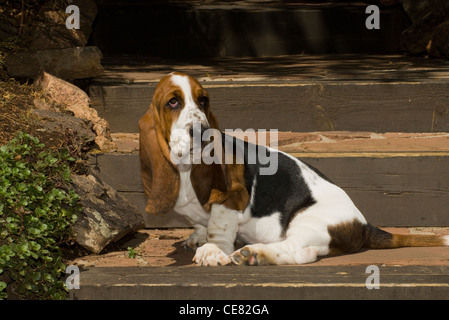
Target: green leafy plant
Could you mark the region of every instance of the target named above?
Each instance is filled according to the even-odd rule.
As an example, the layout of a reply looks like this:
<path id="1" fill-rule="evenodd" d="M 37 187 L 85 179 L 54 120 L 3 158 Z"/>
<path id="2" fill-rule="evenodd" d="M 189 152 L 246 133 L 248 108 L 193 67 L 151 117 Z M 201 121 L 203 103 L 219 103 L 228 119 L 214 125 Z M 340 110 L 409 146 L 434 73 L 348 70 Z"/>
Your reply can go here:
<path id="1" fill-rule="evenodd" d="M 137 250 L 135 248 L 129 247 L 127 249 L 127 256 L 132 259 L 135 259 L 138 254 L 139 254 Z"/>
<path id="2" fill-rule="evenodd" d="M 9 278 L 12 292 L 23 298 L 44 299 L 64 299 L 68 293 L 62 280 L 65 270 L 60 245 L 70 240 L 71 232 L 71 226 L 76 220 L 81 208 L 78 195 L 69 188 L 70 174 L 70 165 L 75 159 L 71 157 L 67 150 L 53 151 L 44 149 L 44 145 L 40 143 L 38 139 L 25 133 L 20 133 L 7 144 L 0 147 L 0 300 L 5 297 L 6 282 L 1 280 Z"/>

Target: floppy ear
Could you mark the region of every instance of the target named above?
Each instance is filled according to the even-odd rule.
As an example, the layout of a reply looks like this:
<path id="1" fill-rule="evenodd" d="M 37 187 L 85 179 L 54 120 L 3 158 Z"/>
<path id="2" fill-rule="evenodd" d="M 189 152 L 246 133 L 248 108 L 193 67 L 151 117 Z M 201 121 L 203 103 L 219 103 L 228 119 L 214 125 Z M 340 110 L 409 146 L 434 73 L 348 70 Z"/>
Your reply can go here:
<path id="1" fill-rule="evenodd" d="M 219 150 L 216 148 L 221 148 L 221 163 L 204 164 L 202 156 L 200 164 L 194 164 L 191 171 L 191 182 L 200 203 L 206 211 L 210 211 L 212 204 L 216 203 L 223 204 L 227 207 L 234 210 L 243 211 L 246 207 L 249 201 L 249 195 L 245 187 L 244 172 L 244 166 L 241 164 L 236 164 L 234 155 L 225 155 L 226 149 L 224 146 L 224 139 L 225 135 L 218 130 L 215 130 L 214 139 L 212 143 L 214 150 Z M 226 164 L 225 159 L 230 156 L 234 160 L 233 164 Z"/>
<path id="2" fill-rule="evenodd" d="M 212 190 L 215 189 L 218 191 L 225 192 L 227 191 L 230 183 L 223 155 L 220 160 L 220 163 L 205 164 L 203 160 L 203 154 L 201 155 L 201 164 L 193 164 L 190 176 L 193 188 L 201 205 L 204 207 L 209 201 Z M 210 149 L 212 145 L 213 151 L 220 150 L 224 152 L 221 141 L 221 133 L 216 129 L 213 141 L 208 146 Z M 201 153 L 206 145 L 207 144 L 202 141 L 201 146 Z M 205 208 L 207 212 L 211 208 Z M 202 130 L 202 137 L 204 133 L 204 130 Z"/>
<path id="3" fill-rule="evenodd" d="M 156 109 L 152 103 L 149 109 L 139 121 L 139 129 L 140 133 L 139 140 L 140 149 L 139 147 L 143 187 L 148 200 L 145 209 L 148 214 L 155 214 L 164 213 L 172 209 L 176 203 L 178 197 L 180 184 L 179 171 L 170 159 L 169 147 L 162 133 L 160 125 L 160 119 Z"/>

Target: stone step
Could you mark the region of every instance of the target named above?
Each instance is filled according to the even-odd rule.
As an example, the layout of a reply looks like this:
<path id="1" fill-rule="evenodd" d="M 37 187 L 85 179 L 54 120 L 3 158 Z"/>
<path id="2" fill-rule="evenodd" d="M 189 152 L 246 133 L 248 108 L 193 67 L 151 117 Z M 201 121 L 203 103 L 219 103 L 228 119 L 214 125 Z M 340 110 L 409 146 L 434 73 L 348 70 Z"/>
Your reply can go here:
<path id="1" fill-rule="evenodd" d="M 317 168 L 348 193 L 355 203 L 371 223 L 382 226 L 449 226 L 449 170 L 449 137 L 447 133 L 421 133 L 417 134 L 399 133 L 378 134 L 370 132 L 331 132 L 297 133 L 279 132 L 278 137 L 279 149 L 303 160 Z M 99 173 L 100 177 L 137 206 L 142 212 L 146 220 L 147 227 L 184 227 L 190 224 L 173 212 L 160 216 L 149 216 L 143 212 L 146 201 L 141 183 L 140 164 L 138 154 L 138 134 L 115 134 L 115 142 L 121 149 L 114 153 L 98 154 L 91 155 L 91 164 Z"/>
<path id="2" fill-rule="evenodd" d="M 248 128 L 299 132 L 326 131 L 417 132 L 449 132 L 449 99 L 446 93 L 449 89 L 449 62 L 442 60 L 427 60 L 402 56 L 340 55 L 304 56 L 267 57 L 265 58 L 217 59 L 199 63 L 182 63 L 171 61 L 159 62 L 155 64 L 117 65 L 118 61 L 111 65 L 105 65 L 106 75 L 92 82 L 89 88 L 92 105 L 110 124 L 112 132 L 138 132 L 137 120 L 147 111 L 157 83 L 161 77 L 173 71 L 182 71 L 197 77 L 210 94 L 212 111 L 216 114 L 222 129 Z"/>
<path id="3" fill-rule="evenodd" d="M 299 266 L 217 267 L 198 267 L 188 266 L 178 267 L 98 267 L 83 269 L 80 273 L 80 289 L 69 290 L 70 299 L 112 300 L 222 300 L 221 304 L 215 303 L 214 318 L 230 311 L 231 307 L 224 309 L 226 304 L 236 304 L 225 300 L 242 301 L 250 305 L 267 303 L 269 315 L 279 315 L 280 310 L 272 306 L 264 300 L 324 300 L 333 299 L 358 300 L 375 299 L 388 300 L 447 299 L 449 292 L 448 276 L 449 266 L 375 266 L 367 271 L 368 266 Z M 163 313 L 172 318 L 179 315 L 182 305 L 171 304 Z M 202 306 L 214 303 L 202 301 Z M 199 304 L 193 301 L 189 301 L 190 306 Z"/>
<path id="4" fill-rule="evenodd" d="M 359 2 L 303 3 L 272 1 L 268 2 L 246 1 L 145 1 L 135 0 L 123 2 L 101 0 L 97 2 L 99 8 L 90 42 L 100 48 L 106 58 L 127 55 L 132 57 L 197 58 L 208 58 L 228 56 L 233 57 L 249 56 L 258 57 L 264 56 L 309 53 L 314 54 L 337 53 L 390 53 L 399 52 L 401 32 L 411 23 L 400 5 L 380 8 L 380 29 L 368 30 L 365 23 L 369 15 L 365 13 L 368 4 Z"/>

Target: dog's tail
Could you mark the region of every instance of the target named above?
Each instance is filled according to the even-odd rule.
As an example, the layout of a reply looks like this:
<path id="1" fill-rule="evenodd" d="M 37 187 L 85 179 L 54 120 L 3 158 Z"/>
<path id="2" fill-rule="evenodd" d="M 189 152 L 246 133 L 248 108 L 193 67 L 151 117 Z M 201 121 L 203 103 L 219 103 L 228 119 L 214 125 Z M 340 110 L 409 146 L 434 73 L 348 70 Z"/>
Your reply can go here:
<path id="1" fill-rule="evenodd" d="M 428 247 L 449 246 L 449 235 L 429 235 L 407 234 L 406 235 L 400 234 L 393 234 L 380 229 L 369 224 L 364 225 L 365 241 L 363 247 L 374 249 L 384 249 L 406 247 Z"/>

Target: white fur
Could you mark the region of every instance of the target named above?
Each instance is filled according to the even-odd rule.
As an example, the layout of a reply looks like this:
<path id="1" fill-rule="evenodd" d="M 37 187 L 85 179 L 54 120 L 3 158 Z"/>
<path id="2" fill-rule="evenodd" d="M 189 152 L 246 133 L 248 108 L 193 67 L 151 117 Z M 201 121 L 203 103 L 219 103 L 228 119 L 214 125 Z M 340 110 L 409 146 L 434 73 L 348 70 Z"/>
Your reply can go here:
<path id="1" fill-rule="evenodd" d="M 178 198 L 174 208 L 174 211 L 188 219 L 193 225 L 201 225 L 207 227 L 210 216 L 210 214 L 204 210 L 199 201 L 193 188 L 190 177 L 190 170 L 186 171 L 180 171 L 180 188 Z"/>
<path id="2" fill-rule="evenodd" d="M 260 218 L 252 218 L 246 219 L 245 218 L 246 222 L 240 224 L 238 234 L 239 239 L 246 243 L 268 243 L 277 242 L 281 240 L 282 228 L 280 222 L 280 213 L 275 213 L 269 216 Z M 250 209 L 249 208 L 244 212 L 249 216 L 250 214 Z"/>
<path id="3" fill-rule="evenodd" d="M 235 242 L 238 229 L 238 212 L 227 208 L 221 204 L 213 204 L 211 210 L 210 217 L 207 228 L 208 230 L 208 241 L 214 243 L 225 252 L 230 255 L 234 250 L 234 242 Z"/>
<path id="4" fill-rule="evenodd" d="M 196 264 L 206 266 L 211 266 L 226 265 L 232 262 L 228 255 L 221 250 L 215 243 L 207 243 L 197 249 L 193 260 Z"/>
<path id="5" fill-rule="evenodd" d="M 169 145 L 171 152 L 171 159 L 176 164 L 191 164 L 190 158 L 192 145 L 189 130 L 193 125 L 193 122 L 198 121 L 207 127 L 208 121 L 206 116 L 198 106 L 195 101 L 192 94 L 192 89 L 190 85 L 188 77 L 179 75 L 171 75 L 171 81 L 173 85 L 179 87 L 183 94 L 184 99 L 182 108 L 178 118 L 172 125 Z M 191 166 L 184 166 L 179 169 L 182 170 L 189 169 Z"/>
<path id="6" fill-rule="evenodd" d="M 234 251 L 234 244 L 238 229 L 238 213 L 225 207 L 224 205 L 218 204 L 213 204 L 211 210 L 211 215 L 208 223 L 207 232 L 208 243 L 205 244 L 198 249 L 193 259 L 197 264 L 211 266 L 229 264 L 231 261 L 228 256 Z"/>
<path id="7" fill-rule="evenodd" d="M 259 243 L 251 245 L 248 245 L 234 252 L 231 256 L 231 261 L 237 264 L 242 264 L 247 261 L 251 264 L 302 264 L 316 261 L 318 253 L 317 249 L 313 246 L 302 248 L 290 238 L 282 241 L 266 244 Z M 249 255 L 242 253 L 246 250 Z"/>

